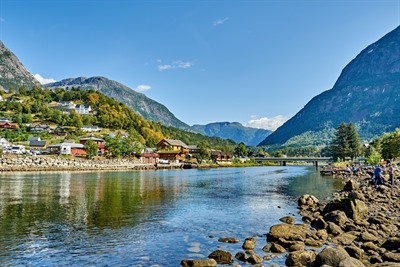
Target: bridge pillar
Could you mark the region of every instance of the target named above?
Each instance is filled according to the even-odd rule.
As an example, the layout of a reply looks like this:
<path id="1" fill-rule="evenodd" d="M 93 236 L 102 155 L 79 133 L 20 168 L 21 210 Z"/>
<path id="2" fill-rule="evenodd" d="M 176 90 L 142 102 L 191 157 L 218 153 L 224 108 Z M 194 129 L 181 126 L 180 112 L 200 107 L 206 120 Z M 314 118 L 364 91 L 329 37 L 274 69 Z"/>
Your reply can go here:
<path id="1" fill-rule="evenodd" d="M 281 166 L 286 166 L 286 161 L 282 161 L 281 164 Z"/>

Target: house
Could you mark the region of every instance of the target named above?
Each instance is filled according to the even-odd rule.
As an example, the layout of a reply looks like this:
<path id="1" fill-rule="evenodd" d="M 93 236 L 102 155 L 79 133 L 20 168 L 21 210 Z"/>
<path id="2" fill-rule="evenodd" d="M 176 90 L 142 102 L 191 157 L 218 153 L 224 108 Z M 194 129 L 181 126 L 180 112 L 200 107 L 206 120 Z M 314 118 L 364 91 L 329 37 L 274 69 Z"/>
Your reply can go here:
<path id="1" fill-rule="evenodd" d="M 56 106 L 51 106 L 51 108 L 59 110 L 62 112 L 66 113 L 70 113 L 70 111 L 75 109 L 75 104 L 71 101 L 66 101 L 64 102 L 58 102 Z"/>
<path id="2" fill-rule="evenodd" d="M 22 103 L 23 101 L 23 100 L 17 97 L 10 96 L 10 97 L 4 99 L 4 101 L 11 102 L 15 102 Z"/>
<path id="3" fill-rule="evenodd" d="M 0 120 L 0 122 L 6 122 L 11 123 L 11 119 L 9 118 L 1 117 Z"/>
<path id="4" fill-rule="evenodd" d="M 46 148 L 46 141 L 44 140 L 45 141 L 37 140 L 30 140 L 28 144 L 31 150 L 33 149 L 38 150 L 45 150 Z"/>
<path id="5" fill-rule="evenodd" d="M 81 138 L 80 140 L 80 144 L 85 145 L 85 144 L 88 140 L 92 140 L 93 142 L 97 144 L 98 149 L 98 153 L 99 155 L 103 155 L 105 152 L 105 141 L 102 139 L 97 138 L 93 137 L 88 137 L 86 138 Z"/>
<path id="6" fill-rule="evenodd" d="M 65 136 L 67 135 L 67 131 L 62 127 L 61 126 L 57 126 L 54 130 L 55 131 L 53 131 L 55 135 L 61 136 Z"/>
<path id="7" fill-rule="evenodd" d="M 218 150 L 212 150 L 211 152 L 211 156 L 213 163 L 220 164 L 231 164 L 232 162 L 233 154 L 229 152 L 225 152 Z"/>
<path id="8" fill-rule="evenodd" d="M 189 152 L 189 148 L 186 144 L 179 140 L 167 139 L 162 139 L 157 145 L 158 153 L 160 157 L 160 159 L 167 160 L 171 162 L 180 162 L 185 160 L 187 155 Z"/>
<path id="9" fill-rule="evenodd" d="M 196 146 L 198 145 L 190 145 L 188 146 L 189 150 L 189 154 L 194 155 L 198 153 L 200 149 Z"/>
<path id="10" fill-rule="evenodd" d="M 90 125 L 86 125 L 81 128 L 82 132 L 99 132 L 101 131 L 101 127 L 100 129 L 99 127 L 95 125 L 95 126 Z"/>
<path id="11" fill-rule="evenodd" d="M 31 136 L 29 137 L 28 138 L 28 143 L 31 141 L 41 141 L 41 138 L 37 136 Z"/>
<path id="12" fill-rule="evenodd" d="M 84 145 L 79 143 L 74 143 L 64 142 L 58 144 L 50 145 L 47 147 L 50 152 L 50 154 L 66 155 L 79 156 L 83 156 L 87 154 L 84 148 Z"/>
<path id="13" fill-rule="evenodd" d="M 46 124 L 38 124 L 30 127 L 30 132 L 36 133 L 45 132 L 50 132 L 50 126 Z"/>
<path id="14" fill-rule="evenodd" d="M 0 147 L 5 148 L 9 146 L 10 146 L 10 144 L 7 139 L 3 138 L 0 138 Z"/>
<path id="15" fill-rule="evenodd" d="M 87 115 L 92 113 L 92 109 L 90 105 L 84 104 L 79 104 L 75 105 L 75 110 L 78 114 L 83 115 Z"/>
<path id="16" fill-rule="evenodd" d="M 160 155 L 156 153 L 142 153 L 140 159 L 141 163 L 144 164 L 156 164 L 158 162 Z"/>
<path id="17" fill-rule="evenodd" d="M 14 123 L 4 122 L 0 122 L 0 129 L 17 129 L 19 128 L 18 124 Z"/>

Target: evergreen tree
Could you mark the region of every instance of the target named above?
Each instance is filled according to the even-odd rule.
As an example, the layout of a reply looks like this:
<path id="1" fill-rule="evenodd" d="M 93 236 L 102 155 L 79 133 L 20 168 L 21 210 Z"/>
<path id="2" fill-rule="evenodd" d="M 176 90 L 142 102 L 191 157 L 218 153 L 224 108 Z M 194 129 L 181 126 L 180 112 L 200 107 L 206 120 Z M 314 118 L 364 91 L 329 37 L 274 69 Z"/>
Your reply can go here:
<path id="1" fill-rule="evenodd" d="M 346 157 L 353 159 L 359 155 L 361 148 L 360 139 L 358 134 L 355 129 L 354 125 L 351 122 L 348 126 L 346 123 L 342 122 L 336 130 L 330 149 L 331 155 L 334 159 L 338 159 L 344 161 L 345 161 Z"/>

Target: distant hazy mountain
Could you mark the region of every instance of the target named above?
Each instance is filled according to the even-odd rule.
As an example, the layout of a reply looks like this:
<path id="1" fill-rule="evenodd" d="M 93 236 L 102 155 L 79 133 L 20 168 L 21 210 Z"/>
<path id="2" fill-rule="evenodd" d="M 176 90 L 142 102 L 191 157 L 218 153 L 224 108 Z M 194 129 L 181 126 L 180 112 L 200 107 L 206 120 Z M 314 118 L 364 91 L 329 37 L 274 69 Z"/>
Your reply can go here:
<path id="1" fill-rule="evenodd" d="M 29 88 L 35 85 L 41 85 L 27 70 L 22 64 L 16 56 L 0 41 L 0 89 L 8 91 L 12 88 L 17 89 L 23 85 Z"/>
<path id="2" fill-rule="evenodd" d="M 342 121 L 355 123 L 362 138 L 368 140 L 389 131 L 393 131 L 400 126 L 400 26 L 366 48 L 344 68 L 333 88 L 315 97 L 302 109 L 298 113 L 265 139 L 260 145 L 280 145 L 290 143 L 300 145 L 311 143 L 327 137 L 327 133 L 333 133 L 332 129 L 337 127 Z M 312 77 L 304 77 L 304 79 L 312 79 Z"/>
<path id="3" fill-rule="evenodd" d="M 230 139 L 238 143 L 242 142 L 250 146 L 254 146 L 258 144 L 268 136 L 272 131 L 261 129 L 246 127 L 241 124 L 237 122 L 218 122 L 205 125 L 193 125 L 192 128 L 207 136 L 224 138 L 225 139 Z"/>
<path id="4" fill-rule="evenodd" d="M 130 107 L 141 115 L 146 119 L 161 123 L 166 126 L 172 126 L 179 129 L 190 130 L 189 126 L 175 117 L 165 106 L 149 98 L 143 94 L 139 93 L 128 87 L 122 84 L 104 77 L 93 77 L 89 78 L 83 77 L 71 78 L 62 80 L 57 82 L 44 85 L 49 88 L 70 88 L 74 87 L 77 88 L 98 90 L 98 91 L 123 103 Z"/>

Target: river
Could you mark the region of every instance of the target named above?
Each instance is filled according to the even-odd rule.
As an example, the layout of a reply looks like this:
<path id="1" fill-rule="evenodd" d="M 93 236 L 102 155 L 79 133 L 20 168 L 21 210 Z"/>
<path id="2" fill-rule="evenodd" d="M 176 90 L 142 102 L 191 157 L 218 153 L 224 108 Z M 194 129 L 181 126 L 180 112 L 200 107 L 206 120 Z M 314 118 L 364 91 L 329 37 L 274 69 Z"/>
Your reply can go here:
<path id="1" fill-rule="evenodd" d="M 215 249 L 229 250 L 233 255 L 240 251 L 244 238 L 257 236 L 256 253 L 263 256 L 262 248 L 266 243 L 265 235 L 271 225 L 279 223 L 279 218 L 292 214 L 301 223 L 296 207 L 298 197 L 305 193 L 315 194 L 322 201 L 342 186 L 340 180 L 329 177 L 322 177 L 310 166 L 227 168 L 182 170 L 115 172 L 76 172 L 0 173 L 0 266 L 154 266 L 180 266 L 181 259 L 205 259 Z M 227 244 L 218 242 L 219 237 L 238 237 L 241 241 L 237 244 Z M 281 255 L 265 264 L 284 264 L 285 257 Z"/>

